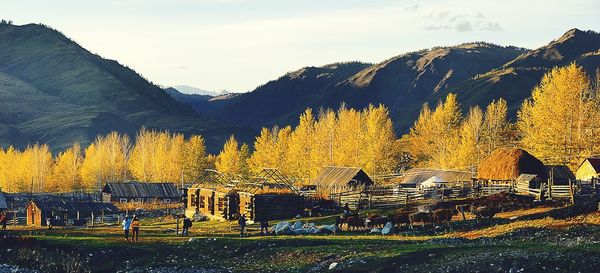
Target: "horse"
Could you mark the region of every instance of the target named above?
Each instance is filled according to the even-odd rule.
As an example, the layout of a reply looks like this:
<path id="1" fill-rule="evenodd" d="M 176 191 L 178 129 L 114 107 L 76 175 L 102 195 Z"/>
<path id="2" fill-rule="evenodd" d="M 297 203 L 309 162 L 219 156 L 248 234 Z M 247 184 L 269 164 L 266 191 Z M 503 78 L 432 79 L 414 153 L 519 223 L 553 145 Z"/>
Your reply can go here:
<path id="1" fill-rule="evenodd" d="M 431 212 L 423 212 L 419 211 L 414 213 L 409 214 L 409 226 L 412 230 L 414 227 L 414 223 L 417 222 L 421 222 L 423 227 L 428 223 L 433 223 L 432 214 Z"/>

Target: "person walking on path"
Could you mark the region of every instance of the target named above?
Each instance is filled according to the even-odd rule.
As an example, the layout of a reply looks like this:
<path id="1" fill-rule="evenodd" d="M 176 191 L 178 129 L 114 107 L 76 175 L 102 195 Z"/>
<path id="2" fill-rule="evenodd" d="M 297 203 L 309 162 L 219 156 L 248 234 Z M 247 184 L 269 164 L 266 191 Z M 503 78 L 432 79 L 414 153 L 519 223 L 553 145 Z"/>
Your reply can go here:
<path id="1" fill-rule="evenodd" d="M 182 235 L 183 236 L 188 236 L 189 234 L 189 227 L 190 229 L 192 227 L 192 223 L 191 219 L 186 216 L 184 216 L 183 224 Z"/>
<path id="2" fill-rule="evenodd" d="M 135 242 L 136 242 L 140 239 L 139 238 L 140 220 L 134 215 L 133 219 L 131 223 L 131 227 L 133 231 L 131 239 L 133 243 L 135 237 Z"/>
<path id="3" fill-rule="evenodd" d="M 131 227 L 132 221 L 132 220 L 129 216 L 125 216 L 127 217 L 123 220 L 122 224 L 125 237 L 125 240 L 128 241 L 129 241 L 129 232 Z"/>
<path id="4" fill-rule="evenodd" d="M 240 227 L 240 237 L 243 237 L 244 235 L 246 225 L 246 221 L 245 214 L 242 214 L 238 220 L 238 223 Z"/>

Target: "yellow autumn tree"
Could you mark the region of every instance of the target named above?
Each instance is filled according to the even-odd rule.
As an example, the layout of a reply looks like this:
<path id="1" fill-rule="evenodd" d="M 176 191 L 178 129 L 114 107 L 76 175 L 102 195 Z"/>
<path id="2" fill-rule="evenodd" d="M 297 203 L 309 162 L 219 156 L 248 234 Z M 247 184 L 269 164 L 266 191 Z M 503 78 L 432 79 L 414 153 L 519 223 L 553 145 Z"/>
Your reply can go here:
<path id="1" fill-rule="evenodd" d="M 218 171 L 228 175 L 246 175 L 248 171 L 247 163 L 249 150 L 247 145 L 242 145 L 241 149 L 237 141 L 233 135 L 226 141 L 226 142 L 218 156 L 216 157 L 215 166 Z"/>
<path id="2" fill-rule="evenodd" d="M 311 177 L 311 173 L 314 173 L 314 165 L 311 159 L 311 144 L 313 140 L 313 136 L 315 120 L 311 110 L 309 107 L 300 117 L 300 121 L 291 134 L 288 145 L 288 157 L 286 161 L 288 173 L 293 176 L 302 179 L 306 179 Z"/>
<path id="3" fill-rule="evenodd" d="M 422 165 L 439 168 L 451 168 L 452 164 L 455 145 L 457 143 L 458 131 L 462 116 L 461 110 L 456 98 L 456 94 L 447 94 L 445 101 L 439 103 L 433 112 L 425 105 L 422 110 L 419 117 L 411 129 L 409 134 L 410 142 L 410 151 L 418 160 Z"/>
<path id="4" fill-rule="evenodd" d="M 48 190 L 52 192 L 60 192 L 83 189 L 83 187 L 80 170 L 83 160 L 79 143 L 75 143 L 73 146 L 58 154 L 53 165 L 51 178 L 50 179 L 50 185 Z"/>
<path id="5" fill-rule="evenodd" d="M 200 178 L 203 172 L 208 166 L 206 151 L 205 142 L 202 136 L 197 135 L 193 135 L 185 142 L 183 163 L 184 180 L 187 182 L 197 182 Z"/>
<path id="6" fill-rule="evenodd" d="M 598 131 L 597 126 L 599 119 L 599 111 L 598 102 L 594 95 L 589 79 L 583 68 L 573 63 L 567 66 L 554 68 L 543 77 L 539 85 L 533 89 L 532 97 L 524 102 L 518 114 L 518 121 L 517 126 L 522 137 L 522 143 L 524 147 L 548 164 L 567 164 L 573 169 L 581 162 L 583 158 L 598 153 L 600 145 L 597 135 Z"/>

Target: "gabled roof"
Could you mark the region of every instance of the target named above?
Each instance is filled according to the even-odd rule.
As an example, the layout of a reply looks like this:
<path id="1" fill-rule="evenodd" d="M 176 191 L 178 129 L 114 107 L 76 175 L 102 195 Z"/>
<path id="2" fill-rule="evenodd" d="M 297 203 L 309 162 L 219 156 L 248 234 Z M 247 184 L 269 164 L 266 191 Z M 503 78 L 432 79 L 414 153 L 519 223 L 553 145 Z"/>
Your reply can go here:
<path id="1" fill-rule="evenodd" d="M 589 162 L 592 167 L 596 173 L 600 173 L 600 158 L 587 158 L 579 167 L 580 169 L 585 162 Z"/>
<path id="2" fill-rule="evenodd" d="M 232 189 L 232 191 L 243 192 L 254 194 L 283 193 L 289 193 L 298 194 L 298 190 L 289 179 L 276 169 L 272 168 L 263 168 L 259 175 L 255 177 L 249 181 L 236 183 Z"/>
<path id="3" fill-rule="evenodd" d="M 419 184 L 435 176 L 446 182 L 452 183 L 455 182 L 469 182 L 473 178 L 474 174 L 470 172 L 451 170 L 428 169 L 424 168 L 414 168 L 405 172 L 400 184 Z"/>
<path id="4" fill-rule="evenodd" d="M 180 194 L 173 183 L 155 183 L 133 182 L 122 182 L 124 183 L 109 182 L 103 188 L 102 192 L 109 193 L 115 198 L 176 198 L 180 197 Z"/>
<path id="5" fill-rule="evenodd" d="M 324 189 L 330 189 L 336 186 L 344 187 L 351 186 L 366 185 L 368 186 L 374 184 L 372 180 L 362 169 L 354 167 L 339 167 L 331 166 L 329 167 L 325 167 L 320 174 L 315 180 L 315 184 L 317 184 L 319 188 Z"/>
<path id="6" fill-rule="evenodd" d="M 6 200 L 2 192 L 0 192 L 0 209 L 5 209 L 9 208 L 7 206 Z"/>
<path id="7" fill-rule="evenodd" d="M 575 175 L 574 174 L 568 167 L 569 166 L 561 165 L 547 165 L 546 167 L 548 171 L 548 176 L 552 178 L 556 181 L 569 181 L 567 180 L 575 181 L 576 179 Z"/>
<path id="8" fill-rule="evenodd" d="M 104 203 L 89 201 L 73 201 L 64 199 L 56 198 L 51 198 L 49 199 L 43 199 L 33 200 L 30 204 L 35 204 L 40 210 L 44 211 L 67 212 L 75 213 L 78 211 L 81 213 L 87 213 L 104 211 L 107 213 L 116 213 L 120 211 L 114 204 L 110 203 Z"/>

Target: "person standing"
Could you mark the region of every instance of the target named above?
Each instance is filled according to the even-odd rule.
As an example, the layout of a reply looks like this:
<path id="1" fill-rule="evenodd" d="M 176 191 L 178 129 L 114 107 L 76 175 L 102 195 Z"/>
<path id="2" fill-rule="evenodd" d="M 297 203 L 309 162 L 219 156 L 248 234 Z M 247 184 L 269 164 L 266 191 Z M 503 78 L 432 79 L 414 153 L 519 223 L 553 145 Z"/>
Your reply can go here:
<path id="1" fill-rule="evenodd" d="M 135 214 L 131 223 L 131 227 L 133 231 L 131 239 L 136 242 L 139 240 L 140 221 L 139 220 Z"/>
<path id="2" fill-rule="evenodd" d="M 7 223 L 8 218 L 5 212 L 1 211 L 3 212 L 0 212 L 0 225 L 2 229 L 3 233 L 6 233 Z"/>
<path id="3" fill-rule="evenodd" d="M 132 219 L 128 216 L 126 216 L 122 223 L 124 233 L 126 242 L 127 241 L 129 241 L 129 232 L 131 227 L 132 221 Z"/>
<path id="4" fill-rule="evenodd" d="M 263 235 L 268 235 L 269 233 L 269 224 L 267 219 L 266 218 L 262 220 L 261 219 L 260 225 L 261 229 L 260 234 Z"/>
<path id="5" fill-rule="evenodd" d="M 192 226 L 192 222 L 191 219 L 186 216 L 184 216 L 183 224 L 182 235 L 183 236 L 188 236 L 189 232 L 189 228 L 193 227 Z"/>
<path id="6" fill-rule="evenodd" d="M 246 225 L 246 221 L 245 214 L 242 214 L 238 220 L 238 223 L 240 227 L 240 236 L 243 237 L 244 235 Z"/>

